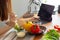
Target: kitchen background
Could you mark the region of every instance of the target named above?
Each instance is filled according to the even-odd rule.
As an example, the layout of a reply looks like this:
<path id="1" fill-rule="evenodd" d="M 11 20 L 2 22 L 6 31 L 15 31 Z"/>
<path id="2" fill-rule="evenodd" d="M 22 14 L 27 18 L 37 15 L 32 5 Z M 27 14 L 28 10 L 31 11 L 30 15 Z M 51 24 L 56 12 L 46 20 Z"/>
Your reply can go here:
<path id="1" fill-rule="evenodd" d="M 28 11 L 28 7 L 29 3 L 30 0 L 12 0 L 12 8 L 14 13 L 15 11 L 15 14 L 19 17 L 20 17 L 25 13 Z M 42 4 L 43 3 L 53 5 L 55 6 L 54 12 L 55 11 L 58 9 L 58 5 L 60 5 L 60 0 L 40 0 Z M 0 20 L 0 27 L 6 25 L 5 22 L 1 22 Z M 34 10 L 34 9 L 35 4 L 30 5 L 33 7 L 32 10 Z M 37 9 L 38 12 L 40 6 L 38 6 Z M 37 2 L 38 4 L 38 0 L 34 0 Z"/>
<path id="2" fill-rule="evenodd" d="M 18 14 L 18 17 L 20 17 L 25 13 L 28 11 L 28 7 L 29 3 L 30 0 L 12 0 L 12 5 L 13 11 L 14 11 L 17 16 Z M 53 5 L 55 6 L 54 12 L 55 11 L 58 9 L 58 5 L 60 5 L 60 0 L 40 0 L 42 4 L 43 3 Z M 32 4 L 32 8 L 34 5 L 35 4 Z M 37 2 L 38 2 L 38 0 L 34 0 Z M 39 10 L 39 8 L 36 9 Z M 34 10 L 34 9 L 33 8 L 33 10 Z"/>

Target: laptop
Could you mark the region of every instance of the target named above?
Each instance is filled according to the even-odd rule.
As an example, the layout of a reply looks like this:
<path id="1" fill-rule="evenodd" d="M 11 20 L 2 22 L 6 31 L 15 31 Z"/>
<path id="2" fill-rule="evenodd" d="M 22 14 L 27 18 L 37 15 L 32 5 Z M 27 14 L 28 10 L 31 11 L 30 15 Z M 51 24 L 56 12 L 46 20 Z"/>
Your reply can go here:
<path id="1" fill-rule="evenodd" d="M 41 20 L 49 22 L 52 21 L 52 17 L 53 11 L 55 7 L 52 5 L 45 4 L 41 4 L 40 9 L 38 13 L 38 16 L 40 17 L 40 21 Z"/>

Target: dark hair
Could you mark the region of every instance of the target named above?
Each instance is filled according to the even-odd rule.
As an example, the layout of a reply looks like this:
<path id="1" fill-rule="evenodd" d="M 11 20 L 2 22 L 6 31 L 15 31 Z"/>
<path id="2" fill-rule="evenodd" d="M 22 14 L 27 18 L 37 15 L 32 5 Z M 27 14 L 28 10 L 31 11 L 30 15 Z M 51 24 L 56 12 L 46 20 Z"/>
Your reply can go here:
<path id="1" fill-rule="evenodd" d="M 9 19 L 8 18 L 8 0 L 0 0 L 0 16 L 2 21 Z"/>

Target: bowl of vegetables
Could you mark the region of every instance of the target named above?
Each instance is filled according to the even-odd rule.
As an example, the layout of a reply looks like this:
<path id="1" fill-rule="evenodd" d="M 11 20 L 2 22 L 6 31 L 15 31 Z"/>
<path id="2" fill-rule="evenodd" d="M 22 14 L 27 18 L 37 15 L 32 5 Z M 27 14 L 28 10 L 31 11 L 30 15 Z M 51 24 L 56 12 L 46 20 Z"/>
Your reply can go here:
<path id="1" fill-rule="evenodd" d="M 46 28 L 45 26 L 40 26 L 37 24 L 33 24 L 30 28 L 31 31 L 27 33 L 37 35 L 41 34 L 45 32 Z"/>

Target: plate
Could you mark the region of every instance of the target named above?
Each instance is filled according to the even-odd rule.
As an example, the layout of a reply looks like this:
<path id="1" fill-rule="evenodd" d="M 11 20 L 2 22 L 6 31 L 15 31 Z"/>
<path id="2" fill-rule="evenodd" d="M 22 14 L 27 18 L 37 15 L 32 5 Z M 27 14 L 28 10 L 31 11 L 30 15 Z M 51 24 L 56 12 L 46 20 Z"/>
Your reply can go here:
<path id="1" fill-rule="evenodd" d="M 46 27 L 44 26 L 40 26 L 40 27 L 42 31 L 36 34 L 30 33 L 32 32 L 27 32 L 28 34 L 33 35 L 38 35 L 42 34 L 46 31 Z"/>

